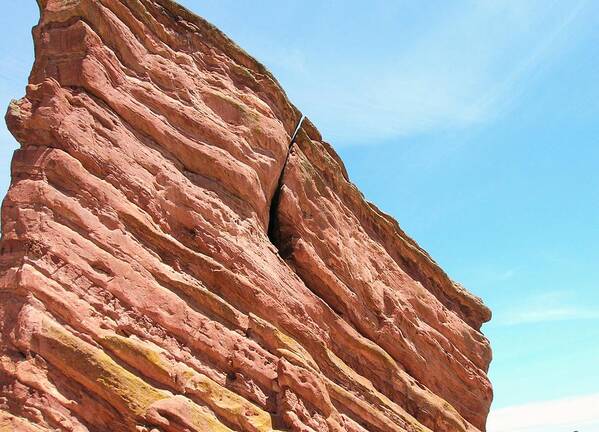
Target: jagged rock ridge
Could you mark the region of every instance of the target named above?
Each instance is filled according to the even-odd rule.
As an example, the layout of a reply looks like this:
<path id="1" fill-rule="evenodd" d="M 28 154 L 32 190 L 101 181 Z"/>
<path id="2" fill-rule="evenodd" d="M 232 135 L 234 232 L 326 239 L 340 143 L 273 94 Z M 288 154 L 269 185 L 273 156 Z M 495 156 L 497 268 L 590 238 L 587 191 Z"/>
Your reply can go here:
<path id="1" fill-rule="evenodd" d="M 33 29 L 36 58 L 24 99 L 11 103 L 5 119 L 21 147 L 13 157 L 11 187 L 3 203 L 0 296 L 0 430 L 58 431 L 433 431 L 482 431 L 493 394 L 486 374 L 492 353 L 479 327 L 491 317 L 488 308 L 453 281 L 390 218 L 368 203 L 351 183 L 338 156 L 294 106 L 268 71 L 211 25 L 169 0 L 40 0 L 41 23 Z"/>

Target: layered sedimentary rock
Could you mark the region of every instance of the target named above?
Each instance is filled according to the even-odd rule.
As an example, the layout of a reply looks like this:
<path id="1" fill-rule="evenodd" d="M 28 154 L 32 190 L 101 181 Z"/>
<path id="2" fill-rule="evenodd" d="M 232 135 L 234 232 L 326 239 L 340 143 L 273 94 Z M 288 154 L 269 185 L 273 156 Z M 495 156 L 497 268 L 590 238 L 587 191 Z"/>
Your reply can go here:
<path id="1" fill-rule="evenodd" d="M 0 293 L 0 431 L 284 431 L 483 431 L 492 393 L 486 373 L 491 358 L 489 344 L 479 329 L 491 314 L 481 302 L 453 281 L 389 217 L 367 202 L 350 182 L 339 157 L 295 107 L 269 72 L 211 25 L 169 0 L 40 0 L 41 19 L 34 31 L 36 58 L 24 99 L 11 103 L 6 117 L 8 126 L 21 145 L 12 161 L 12 184 L 3 204 Z"/>

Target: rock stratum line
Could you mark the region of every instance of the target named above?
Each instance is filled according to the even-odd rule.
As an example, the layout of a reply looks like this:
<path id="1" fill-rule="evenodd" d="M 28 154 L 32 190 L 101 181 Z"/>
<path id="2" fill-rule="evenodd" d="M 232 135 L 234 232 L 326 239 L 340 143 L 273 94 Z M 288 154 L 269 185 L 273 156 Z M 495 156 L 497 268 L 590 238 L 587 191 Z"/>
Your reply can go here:
<path id="1" fill-rule="evenodd" d="M 36 57 L 24 98 L 11 102 L 5 121 L 20 145 L 12 160 L 12 182 L 2 208 L 0 300 L 0 431 L 199 431 L 475 432 L 483 431 L 493 392 L 486 374 L 492 356 L 488 341 L 479 330 L 491 313 L 480 301 L 457 284 L 388 216 L 369 203 L 349 180 L 342 162 L 308 119 L 303 120 L 292 144 L 291 137 L 302 116 L 270 73 L 213 26 L 170 0 L 40 0 L 41 20 L 33 31 Z"/>

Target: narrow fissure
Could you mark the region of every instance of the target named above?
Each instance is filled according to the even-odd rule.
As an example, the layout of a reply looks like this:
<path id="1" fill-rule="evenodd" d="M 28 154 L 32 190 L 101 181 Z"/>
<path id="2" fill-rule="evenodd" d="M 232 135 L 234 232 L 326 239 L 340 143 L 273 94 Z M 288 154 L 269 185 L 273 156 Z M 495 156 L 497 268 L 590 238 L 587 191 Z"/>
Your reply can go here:
<path id="1" fill-rule="evenodd" d="M 279 175 L 278 183 L 273 196 L 271 200 L 269 212 L 268 237 L 273 245 L 278 249 L 280 249 L 277 233 L 278 220 L 277 213 L 280 199 L 280 195 L 283 181 L 284 173 L 296 139 L 306 117 L 302 115 L 297 124 L 291 137 L 287 154 L 283 166 Z"/>

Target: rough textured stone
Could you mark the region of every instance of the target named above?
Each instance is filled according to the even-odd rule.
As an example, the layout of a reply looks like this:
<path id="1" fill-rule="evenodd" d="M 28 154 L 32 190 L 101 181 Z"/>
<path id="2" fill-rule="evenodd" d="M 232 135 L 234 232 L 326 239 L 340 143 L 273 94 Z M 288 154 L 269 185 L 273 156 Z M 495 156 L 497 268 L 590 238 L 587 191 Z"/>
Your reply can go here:
<path id="1" fill-rule="evenodd" d="M 0 291 L 0 431 L 347 431 L 482 431 L 493 394 L 486 374 L 491 357 L 489 345 L 479 328 L 491 315 L 480 301 L 451 280 L 419 246 L 403 233 L 395 221 L 367 202 L 349 180 L 340 158 L 288 99 L 268 71 L 208 23 L 169 0 L 40 0 L 41 20 L 34 30 L 36 58 L 24 99 L 11 103 L 5 120 L 21 146 L 12 159 L 12 184 L 3 204 Z"/>

